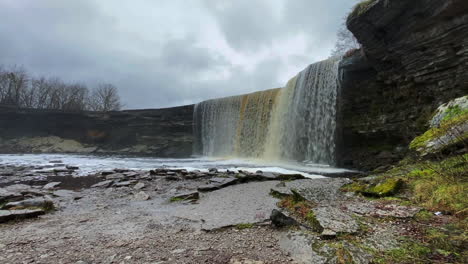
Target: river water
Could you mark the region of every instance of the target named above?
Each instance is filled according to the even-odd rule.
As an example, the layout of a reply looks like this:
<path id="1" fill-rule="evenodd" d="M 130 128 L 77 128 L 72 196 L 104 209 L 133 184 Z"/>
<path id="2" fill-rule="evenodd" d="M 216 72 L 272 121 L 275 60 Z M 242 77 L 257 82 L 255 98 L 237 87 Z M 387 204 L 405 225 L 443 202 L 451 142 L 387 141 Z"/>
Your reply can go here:
<path id="1" fill-rule="evenodd" d="M 254 172 L 260 170 L 266 172 L 273 172 L 287 174 L 301 174 L 310 178 L 316 178 L 323 177 L 323 175 L 344 173 L 348 171 L 346 170 L 323 165 L 313 164 L 275 163 L 267 163 L 263 161 L 235 159 L 207 158 L 167 159 L 147 157 L 136 157 L 120 156 L 88 155 L 60 154 L 0 154 L 0 165 L 31 166 L 36 166 L 41 167 L 49 165 L 53 162 L 60 161 L 60 163 L 79 167 L 78 174 L 85 175 L 95 172 L 120 168 L 139 170 L 147 170 L 161 168 L 181 169 L 206 171 L 210 168 L 216 168 L 221 171 L 225 170 L 236 171 L 240 170 Z"/>

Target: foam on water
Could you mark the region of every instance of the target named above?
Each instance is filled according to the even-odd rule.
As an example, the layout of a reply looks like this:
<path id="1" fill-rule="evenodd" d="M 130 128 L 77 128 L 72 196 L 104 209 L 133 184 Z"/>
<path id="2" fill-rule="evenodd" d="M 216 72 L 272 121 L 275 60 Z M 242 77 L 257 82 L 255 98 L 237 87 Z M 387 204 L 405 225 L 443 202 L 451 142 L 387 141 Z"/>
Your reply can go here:
<path id="1" fill-rule="evenodd" d="M 346 170 L 320 165 L 308 165 L 280 163 L 262 163 L 262 161 L 235 159 L 197 158 L 181 159 L 166 159 L 146 157 L 105 156 L 86 155 L 58 154 L 10 154 L 6 155 L 0 155 L 0 165 L 33 166 L 44 166 L 51 165 L 50 161 L 60 161 L 67 165 L 79 166 L 78 174 L 85 175 L 90 173 L 118 168 L 122 168 L 136 170 L 148 170 L 162 167 L 176 169 L 181 169 L 206 171 L 210 168 L 217 168 L 221 171 L 229 170 L 234 171 L 242 170 L 244 171 L 255 172 L 259 170 L 266 172 L 273 172 L 287 174 L 303 174 L 305 177 L 314 178 L 324 177 L 320 174 L 339 173 L 347 172 Z"/>

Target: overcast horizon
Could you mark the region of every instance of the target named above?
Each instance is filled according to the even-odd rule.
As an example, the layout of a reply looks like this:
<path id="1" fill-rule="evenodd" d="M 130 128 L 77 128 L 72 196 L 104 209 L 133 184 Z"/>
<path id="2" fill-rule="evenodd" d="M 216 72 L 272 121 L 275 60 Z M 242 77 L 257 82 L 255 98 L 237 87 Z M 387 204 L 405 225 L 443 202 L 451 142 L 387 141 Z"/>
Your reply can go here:
<path id="1" fill-rule="evenodd" d="M 208 99 L 235 95 L 284 86 L 289 79 L 310 64 L 328 58 L 335 44 L 337 31 L 346 15 L 356 1 L 344 0 L 317 1 L 303 0 L 259 0 L 255 1 L 239 0 L 234 1 L 202 0 L 187 1 L 175 0 L 157 2 L 148 0 L 115 2 L 111 0 L 94 1 L 90 0 L 71 1 L 57 0 L 0 0 L 0 14 L 3 20 L 0 26 L 0 66 L 21 65 L 33 76 L 59 77 L 67 82 L 80 82 L 92 86 L 102 82 L 113 83 L 118 89 L 126 109 L 159 108 L 195 103 Z"/>

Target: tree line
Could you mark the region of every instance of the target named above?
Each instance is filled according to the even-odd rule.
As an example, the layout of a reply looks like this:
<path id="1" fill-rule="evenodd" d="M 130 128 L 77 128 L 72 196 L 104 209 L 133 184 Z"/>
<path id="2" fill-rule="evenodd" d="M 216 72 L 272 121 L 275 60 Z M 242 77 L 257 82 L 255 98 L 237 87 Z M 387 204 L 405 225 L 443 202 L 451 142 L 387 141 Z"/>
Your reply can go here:
<path id="1" fill-rule="evenodd" d="M 24 68 L 16 66 L 6 67 L 0 65 L 0 105 L 7 105 L 22 108 L 49 109 L 67 111 L 109 111 L 120 110 L 122 106 L 117 88 L 113 85 L 108 83 L 102 83 L 91 89 L 84 84 L 80 83 L 68 83 L 58 78 L 32 77 L 28 74 Z"/>

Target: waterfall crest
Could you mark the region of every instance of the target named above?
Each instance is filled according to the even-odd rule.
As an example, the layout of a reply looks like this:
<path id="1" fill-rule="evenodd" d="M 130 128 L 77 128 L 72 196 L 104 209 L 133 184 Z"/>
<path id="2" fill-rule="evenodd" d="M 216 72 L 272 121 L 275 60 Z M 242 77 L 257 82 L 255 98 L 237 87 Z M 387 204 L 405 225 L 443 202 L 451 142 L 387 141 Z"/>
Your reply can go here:
<path id="1" fill-rule="evenodd" d="M 339 85 L 338 74 L 339 58 L 332 58 L 309 66 L 288 82 L 284 88 L 274 89 L 243 95 L 205 101 L 196 105 L 194 114 L 195 154 L 214 157 L 237 157 L 263 159 L 274 161 L 279 160 L 285 160 L 304 161 L 323 164 L 334 164 L 335 158 L 336 103 Z"/>

